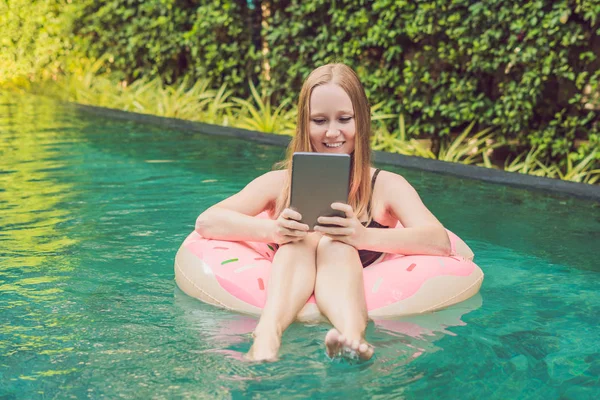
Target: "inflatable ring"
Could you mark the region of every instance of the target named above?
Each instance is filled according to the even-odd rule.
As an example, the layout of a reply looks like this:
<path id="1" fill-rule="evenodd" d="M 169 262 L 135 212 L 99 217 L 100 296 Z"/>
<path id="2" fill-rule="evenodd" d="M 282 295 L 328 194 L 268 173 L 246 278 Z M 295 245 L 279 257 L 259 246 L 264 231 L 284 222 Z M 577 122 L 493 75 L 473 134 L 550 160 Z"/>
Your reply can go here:
<path id="1" fill-rule="evenodd" d="M 442 257 L 438 256 L 385 254 L 379 261 L 363 269 L 365 294 L 369 318 L 388 318 L 432 312 L 466 300 L 478 292 L 483 280 L 483 272 L 474 262 L 459 256 Z M 235 242 L 206 239 L 193 231 L 185 240 L 178 251 L 175 260 L 175 277 L 177 285 L 186 294 L 207 303 L 230 310 L 259 316 L 265 303 L 270 267 L 276 250 L 271 244 L 251 242 Z M 317 306 L 313 294 L 298 315 L 298 319 L 304 321 L 324 320 Z M 454 250 L 460 240 L 455 234 L 448 232 Z M 267 218 L 262 213 L 259 217 Z"/>

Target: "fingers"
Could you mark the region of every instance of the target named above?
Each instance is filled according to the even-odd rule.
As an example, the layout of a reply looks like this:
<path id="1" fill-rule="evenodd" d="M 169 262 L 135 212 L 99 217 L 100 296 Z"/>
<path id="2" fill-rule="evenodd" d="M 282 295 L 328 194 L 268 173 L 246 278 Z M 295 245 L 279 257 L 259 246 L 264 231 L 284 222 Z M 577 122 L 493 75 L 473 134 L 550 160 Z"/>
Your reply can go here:
<path id="1" fill-rule="evenodd" d="M 319 217 L 317 221 L 318 221 L 319 224 L 324 225 L 335 225 L 340 227 L 344 227 L 348 226 L 348 222 L 346 218 L 340 217 Z"/>
<path id="2" fill-rule="evenodd" d="M 337 202 L 330 205 L 333 210 L 342 211 L 346 215 L 342 217 L 338 216 L 322 216 L 318 218 L 318 223 L 323 224 L 328 224 L 340 226 L 347 226 L 350 224 L 350 220 L 355 218 L 354 212 L 351 206 L 347 204 Z"/>
<path id="3" fill-rule="evenodd" d="M 315 225 L 314 230 L 327 235 L 336 236 L 350 236 L 354 234 L 355 230 L 349 225 L 349 221 L 347 218 L 337 217 L 319 217 L 317 222 L 321 225 Z M 322 226 L 324 225 L 335 225 L 333 226 Z"/>
<path id="4" fill-rule="evenodd" d="M 346 218 L 353 218 L 354 216 L 354 212 L 351 206 L 347 204 L 336 202 L 331 204 L 331 208 L 337 210 L 345 212 Z"/>
<path id="5" fill-rule="evenodd" d="M 275 238 L 275 242 L 280 245 L 286 244 L 288 243 L 292 243 L 304 240 L 307 236 L 307 232 L 298 231 L 294 231 L 280 230 Z"/>
<path id="6" fill-rule="evenodd" d="M 294 231 L 302 231 L 307 232 L 309 229 L 308 225 L 295 221 L 291 220 L 284 220 L 282 221 L 281 222 L 281 226 L 289 230 Z"/>
<path id="7" fill-rule="evenodd" d="M 280 215 L 282 217 L 286 219 L 300 221 L 301 219 L 301 214 L 289 208 L 285 208 Z"/>
<path id="8" fill-rule="evenodd" d="M 282 212 L 277 220 L 277 236 L 276 243 L 281 244 L 296 242 L 302 240 L 308 235 L 309 226 L 300 222 L 301 218 L 301 214 L 291 209 L 287 208 L 282 211 Z"/>
<path id="9" fill-rule="evenodd" d="M 301 219 L 301 214 L 291 209 L 287 208 L 282 211 L 280 215 L 280 224 L 288 229 L 295 230 L 303 230 L 308 231 L 309 228 L 308 225 L 300 223 Z"/>
<path id="10" fill-rule="evenodd" d="M 308 232 L 303 230 L 298 230 L 288 229 L 284 227 L 279 231 L 279 232 L 281 236 L 299 237 L 303 238 L 304 237 L 308 234 Z"/>

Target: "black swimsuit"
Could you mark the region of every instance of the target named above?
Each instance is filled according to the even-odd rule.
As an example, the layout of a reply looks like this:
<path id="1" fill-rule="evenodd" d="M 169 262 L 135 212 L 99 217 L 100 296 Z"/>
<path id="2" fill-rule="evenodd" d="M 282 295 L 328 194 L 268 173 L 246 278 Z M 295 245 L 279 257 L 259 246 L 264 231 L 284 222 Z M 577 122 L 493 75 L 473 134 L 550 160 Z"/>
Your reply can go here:
<path id="1" fill-rule="evenodd" d="M 379 258 L 383 253 L 375 251 L 367 250 L 359 250 L 358 252 L 363 268 L 369 266 Z M 367 206 L 367 212 L 370 217 L 371 215 L 371 203 L 372 195 L 378 173 L 382 170 L 376 169 L 371 181 L 372 190 L 371 197 Z M 372 219 L 367 228 L 380 228 L 384 229 L 389 227 L 380 224 Z M 362 223 L 365 225 L 366 221 Z"/>

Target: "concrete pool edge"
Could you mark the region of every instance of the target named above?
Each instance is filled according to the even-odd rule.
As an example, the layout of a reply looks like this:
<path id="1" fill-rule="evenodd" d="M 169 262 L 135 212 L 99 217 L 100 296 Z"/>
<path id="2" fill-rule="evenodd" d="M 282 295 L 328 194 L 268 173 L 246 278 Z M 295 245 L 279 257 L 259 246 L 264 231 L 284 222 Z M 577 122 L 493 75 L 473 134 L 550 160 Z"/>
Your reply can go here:
<path id="1" fill-rule="evenodd" d="M 488 168 L 397 154 L 377 151 L 373 151 L 374 162 L 437 173 L 522 188 L 542 191 L 560 195 L 566 195 L 600 202 L 600 185 L 593 185 L 523 174 Z M 208 124 L 199 122 L 132 112 L 75 103 L 68 103 L 76 109 L 100 116 L 127 120 L 142 123 L 163 126 L 171 129 L 186 130 L 209 135 L 232 137 L 283 147 L 288 146 L 291 136 L 271 134 L 237 128 Z"/>

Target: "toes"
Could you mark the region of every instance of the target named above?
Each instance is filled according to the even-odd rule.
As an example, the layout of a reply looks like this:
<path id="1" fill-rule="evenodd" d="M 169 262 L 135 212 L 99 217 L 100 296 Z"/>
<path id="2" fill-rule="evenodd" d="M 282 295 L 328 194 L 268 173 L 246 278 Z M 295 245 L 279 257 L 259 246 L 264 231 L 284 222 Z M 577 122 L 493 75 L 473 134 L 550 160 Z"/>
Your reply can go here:
<path id="1" fill-rule="evenodd" d="M 362 343 L 358 348 L 358 351 L 361 353 L 367 353 L 368 349 L 369 351 L 369 347 L 366 343 Z"/>
<path id="2" fill-rule="evenodd" d="M 331 329 L 327 334 L 325 338 L 325 340 L 326 344 L 331 346 L 332 345 L 339 346 L 341 338 L 343 338 L 343 336 L 335 329 Z"/>
<path id="3" fill-rule="evenodd" d="M 325 339 L 326 343 L 330 343 L 336 340 L 337 335 L 337 331 L 334 329 L 330 329 L 326 335 Z"/>
<path id="4" fill-rule="evenodd" d="M 354 341 L 348 338 L 346 338 L 345 337 L 344 346 L 348 348 L 352 348 L 353 342 Z"/>
<path id="5" fill-rule="evenodd" d="M 345 340 L 344 336 L 340 334 L 338 330 L 334 328 L 329 331 L 326 336 L 325 340 L 325 344 L 327 349 L 327 353 L 329 357 L 335 357 L 339 355 L 343 347 L 344 340 Z"/>
<path id="6" fill-rule="evenodd" d="M 339 357 L 345 358 L 349 360 L 358 360 L 362 361 L 369 360 L 373 355 L 373 348 L 367 343 L 362 340 L 353 340 L 341 334 L 335 327 L 328 332 L 325 338 L 325 342 L 327 354 L 330 358 Z"/>
<path id="7" fill-rule="evenodd" d="M 374 348 L 370 345 L 366 343 L 362 343 L 359 349 L 359 357 L 364 361 L 369 360 L 373 357 L 374 353 Z"/>

